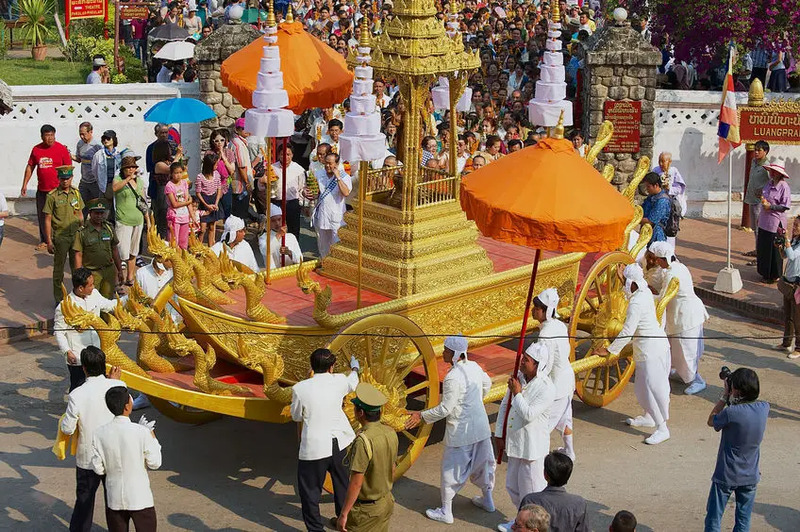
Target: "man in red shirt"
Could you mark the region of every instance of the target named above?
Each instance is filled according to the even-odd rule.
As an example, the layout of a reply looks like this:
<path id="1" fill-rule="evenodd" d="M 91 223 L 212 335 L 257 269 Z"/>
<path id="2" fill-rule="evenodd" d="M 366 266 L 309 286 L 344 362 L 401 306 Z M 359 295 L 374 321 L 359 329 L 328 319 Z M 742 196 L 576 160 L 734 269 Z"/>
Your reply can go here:
<path id="1" fill-rule="evenodd" d="M 40 243 L 36 249 L 43 252 L 47 248 L 44 226 L 45 222 L 45 215 L 43 211 L 47 195 L 52 190 L 58 187 L 59 183 L 57 172 L 57 167 L 71 164 L 71 156 L 67 148 L 55 140 L 56 129 L 52 125 L 46 124 L 41 127 L 40 131 L 42 142 L 34 146 L 28 161 L 25 171 L 20 197 L 26 197 L 27 187 L 35 167 L 37 172 L 37 182 L 36 202 L 40 239 Z"/>

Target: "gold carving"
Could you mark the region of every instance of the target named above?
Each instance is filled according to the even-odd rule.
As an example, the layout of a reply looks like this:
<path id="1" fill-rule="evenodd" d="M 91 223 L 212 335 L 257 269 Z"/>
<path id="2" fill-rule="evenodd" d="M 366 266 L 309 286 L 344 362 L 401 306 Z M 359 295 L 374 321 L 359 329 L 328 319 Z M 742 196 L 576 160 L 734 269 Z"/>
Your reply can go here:
<path id="1" fill-rule="evenodd" d="M 594 165 L 598 156 L 603 149 L 610 141 L 613 135 L 614 129 L 612 122 L 608 121 L 603 121 L 598 131 L 595 144 L 590 147 L 586 154 L 585 159 L 589 164 Z"/>
<path id="2" fill-rule="evenodd" d="M 224 247 L 220 257 L 221 274 L 224 280 L 233 288 L 240 286 L 244 288 L 246 296 L 246 312 L 248 317 L 254 321 L 268 323 L 285 323 L 286 319 L 272 312 L 263 305 L 261 301 L 266 291 L 266 277 L 265 273 L 258 273 L 253 277 L 237 270 L 233 263 L 228 257 L 226 249 Z"/>

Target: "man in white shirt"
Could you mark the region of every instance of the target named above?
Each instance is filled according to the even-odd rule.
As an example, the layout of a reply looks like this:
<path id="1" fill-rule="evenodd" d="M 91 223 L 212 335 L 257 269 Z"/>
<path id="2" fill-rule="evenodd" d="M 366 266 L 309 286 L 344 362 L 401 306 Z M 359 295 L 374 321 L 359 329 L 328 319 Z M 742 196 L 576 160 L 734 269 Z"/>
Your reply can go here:
<path id="1" fill-rule="evenodd" d="M 107 408 L 104 399 L 107 390 L 116 386 L 126 386 L 119 378 L 121 373 L 119 368 L 112 368 L 107 379 L 105 375 L 105 354 L 99 348 L 90 345 L 81 352 L 80 359 L 87 378 L 86 382 L 70 393 L 66 413 L 62 416 L 59 427 L 64 434 L 71 435 L 78 431 L 78 439 L 76 457 L 76 500 L 69 528 L 71 532 L 89 532 L 92 527 L 95 496 L 97 489 L 104 478 L 92 469 L 93 439 L 96 429 L 112 420 L 114 416 Z"/>
<path id="2" fill-rule="evenodd" d="M 330 474 L 333 484 L 335 508 L 337 519 L 344 504 L 349 480 L 348 468 L 344 464 L 347 448 L 356 437 L 342 406 L 344 397 L 355 390 L 359 380 L 359 362 L 352 356 L 350 360 L 351 372 L 347 376 L 334 372 L 336 357 L 329 349 L 319 348 L 310 355 L 311 376 L 292 387 L 291 417 L 296 422 L 302 422 L 302 430 L 298 466 L 298 486 L 301 502 L 303 519 L 307 529 L 313 532 L 324 530 L 319 510 L 319 502 L 326 473 Z"/>
<path id="3" fill-rule="evenodd" d="M 274 204 L 270 204 L 270 247 L 269 251 L 270 257 L 270 269 L 302 263 L 303 255 L 296 238 L 291 232 L 287 232 L 285 227 L 281 226 L 282 216 L 282 210 Z M 267 257 L 267 233 L 263 233 L 259 238 L 259 249 L 262 257 Z M 282 265 L 281 257 L 285 257 Z"/>
<path id="4" fill-rule="evenodd" d="M 508 466 L 506 476 L 506 488 L 514 506 L 518 508 L 522 499 L 527 494 L 542 491 L 546 486 L 544 475 L 544 458 L 549 452 L 549 417 L 555 394 L 554 386 L 550 378 L 552 356 L 547 345 L 543 343 L 535 343 L 528 347 L 521 361 L 519 374 L 508 379 L 509 391 L 504 398 L 498 412 L 495 434 L 498 456 L 502 456 L 504 449 L 508 459 Z M 500 532 L 508 532 L 513 524 L 513 521 L 498 525 Z M 503 427 L 506 412 L 510 407 L 505 435 Z"/>
<path id="5" fill-rule="evenodd" d="M 625 321 L 619 334 L 608 348 L 602 347 L 596 348 L 593 353 L 602 356 L 610 354 L 619 354 L 628 343 L 632 343 L 635 366 L 635 395 L 646 414 L 625 420 L 628 425 L 636 427 L 656 427 L 656 431 L 645 439 L 645 443 L 654 445 L 669 439 L 670 435 L 666 423 L 669 417 L 670 386 L 668 381 L 670 365 L 670 347 L 665 333 L 657 319 L 654 297 L 647 285 L 642 267 L 635 263 L 627 266 L 624 270 L 625 285 L 624 290 L 629 300 Z"/>
<path id="6" fill-rule="evenodd" d="M 224 246 L 230 259 L 240 263 L 254 272 L 258 272 L 259 268 L 254 255 L 253 250 L 249 243 L 245 239 L 246 231 L 244 222 L 241 218 L 231 215 L 225 220 L 224 229 L 220 240 L 210 248 L 218 257 L 221 253 Z"/>
<path id="7" fill-rule="evenodd" d="M 280 144 L 277 149 L 277 162 L 272 165 L 277 177 L 277 184 L 275 196 L 271 201 L 275 205 L 282 208 L 283 188 L 283 148 L 286 147 L 286 224 L 288 232 L 294 235 L 295 239 L 299 241 L 301 220 L 300 194 L 305 184 L 305 169 L 293 160 L 293 148 L 287 143 L 286 145 Z"/>
<path id="8" fill-rule="evenodd" d="M 102 57 L 98 57 L 93 59 L 92 64 L 92 70 L 87 77 L 86 82 L 88 84 L 103 84 L 103 78 L 108 72 L 108 67 L 105 61 Z"/>
<path id="9" fill-rule="evenodd" d="M 153 497 L 146 468 L 157 469 L 161 466 L 161 447 L 152 430 L 155 422 L 148 422 L 143 415 L 138 424 L 132 423 L 129 417 L 133 409 L 133 400 L 124 386 L 109 388 L 103 402 L 114 416 L 112 420 L 95 431 L 93 442 L 92 468 L 97 475 L 105 475 L 106 515 L 109 532 L 128 532 L 131 519 L 137 531 L 156 531 L 157 521 Z"/>
<path id="10" fill-rule="evenodd" d="M 163 61 L 161 68 L 157 74 L 156 79 L 157 83 L 171 83 L 172 70 L 168 61 Z"/>
<path id="11" fill-rule="evenodd" d="M 669 340 L 671 356 L 671 364 L 674 372 L 687 386 L 683 393 L 690 395 L 696 394 L 706 388 L 706 383 L 698 371 L 700 358 L 704 350 L 703 325 L 709 316 L 702 301 L 695 293 L 691 273 L 685 265 L 677 261 L 674 248 L 667 241 L 652 242 L 649 251 L 655 256 L 655 263 L 664 273 L 659 299 L 664 297 L 670 281 L 675 277 L 680 281 L 677 295 L 666 306 L 666 330 Z"/>
<path id="12" fill-rule="evenodd" d="M 352 188 L 352 181 L 349 175 L 341 170 L 339 166 L 339 155 L 335 153 L 328 153 L 325 158 L 323 171 L 314 174 L 317 180 L 319 192 L 312 218 L 312 223 L 317 232 L 317 239 L 320 259 L 324 259 L 329 254 L 331 246 L 338 241 L 338 228 L 344 225 L 345 201 Z"/>
<path id="13" fill-rule="evenodd" d="M 376 97 L 376 105 L 379 110 L 385 109 L 388 105 L 392 99 L 386 94 L 385 87 L 385 83 L 379 79 L 375 79 L 373 85 L 374 94 Z"/>
<path id="14" fill-rule="evenodd" d="M 100 346 L 99 335 L 92 329 L 79 331 L 67 325 L 62 312 L 62 303 L 59 303 L 55 310 L 54 321 L 54 334 L 60 351 L 65 357 L 69 373 L 70 381 L 69 393 L 85 382 L 86 378 L 82 366 L 80 354 L 86 346 Z M 91 271 L 86 268 L 77 268 L 72 276 L 73 291 L 68 295 L 74 304 L 82 309 L 99 316 L 101 311 L 112 312 L 116 305 L 116 301 L 104 298 L 94 287 L 94 278 Z"/>
<path id="15" fill-rule="evenodd" d="M 558 430 L 561 434 L 564 445 L 560 450 L 574 461 L 575 455 L 573 444 L 572 420 L 572 399 L 575 388 L 575 375 L 570 363 L 571 349 L 567 325 L 557 318 L 557 309 L 560 299 L 556 288 L 548 288 L 540 293 L 533 301 L 532 317 L 541 323 L 538 342 L 546 344 L 552 356 L 552 367 L 550 377 L 555 389 L 555 399 L 551 408 L 548 426 L 548 433 L 554 429 Z"/>
<path id="16" fill-rule="evenodd" d="M 452 511 L 452 500 L 469 479 L 482 490 L 482 496 L 473 498 L 473 503 L 489 512 L 495 511 L 492 493 L 494 485 L 496 463 L 491 441 L 491 431 L 483 400 L 492 385 L 491 379 L 478 364 L 467 357 L 468 341 L 462 336 L 450 336 L 445 339 L 443 355 L 444 361 L 453 365 L 444 378 L 442 398 L 438 406 L 421 412 L 413 412 L 405 428 L 414 428 L 422 420 L 429 425 L 443 419 L 447 420 L 444 439 L 445 449 L 442 458 L 441 481 L 441 494 L 442 504 L 440 508 L 426 510 L 427 517 L 433 520 L 450 524 L 454 522 Z"/>
<path id="17" fill-rule="evenodd" d="M 320 140 L 330 145 L 330 151 L 337 154 L 339 153 L 339 138 L 343 130 L 343 124 L 341 120 L 334 118 L 328 122 L 327 135 Z"/>

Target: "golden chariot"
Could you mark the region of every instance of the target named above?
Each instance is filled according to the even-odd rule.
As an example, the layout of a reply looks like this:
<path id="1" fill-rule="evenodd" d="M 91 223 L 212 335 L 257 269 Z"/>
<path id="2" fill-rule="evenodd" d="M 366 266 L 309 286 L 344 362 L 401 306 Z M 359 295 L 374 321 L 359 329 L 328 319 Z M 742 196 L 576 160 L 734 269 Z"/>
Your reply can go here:
<path id="1" fill-rule="evenodd" d="M 519 334 L 529 281 L 531 250 L 481 237 L 473 222 L 468 221 L 459 203 L 460 176 L 456 169 L 456 120 L 451 120 L 448 170 L 436 170 L 416 164 L 373 170 L 361 163 L 359 195 L 339 232 L 340 240 L 325 259 L 272 270 L 268 285 L 264 273 L 255 273 L 192 238 L 186 251 L 161 241 L 151 223 L 148 232 L 149 252 L 172 267 L 173 279 L 152 301 L 135 284 L 126 302 L 100 319 L 63 300 L 64 317 L 72 327 L 97 329 L 109 365 L 120 367 L 127 385 L 147 395 L 155 408 L 178 422 L 203 423 L 224 415 L 276 423 L 290 422 L 291 385 L 310 376 L 309 353 L 325 346 L 337 354 L 336 371 L 346 371 L 351 354 L 361 362 L 363 380 L 373 383 L 389 397 L 383 421 L 399 432 L 402 443 L 396 470 L 400 477 L 422 452 L 432 427 L 426 424 L 405 431 L 406 407 L 429 408 L 437 404 L 446 367 L 438 355 L 446 335 L 463 334 L 469 338 L 471 359 L 481 364 L 494 380 L 486 402 L 502 399 L 516 352 L 500 345 Z M 645 225 L 635 245 L 601 255 L 581 253 L 543 255 L 534 292 L 555 286 L 561 297 L 559 316 L 568 321 L 578 396 L 588 405 L 602 407 L 617 398 L 635 370 L 630 346 L 617 356 L 591 356 L 591 348 L 620 332 L 627 306 L 618 267 L 632 263 L 652 235 Z M 432 85 L 440 75 L 449 79 L 451 117 L 471 72 L 481 65 L 477 54 L 464 51 L 460 35 L 447 36 L 432 0 L 395 0 L 393 18 L 373 42 L 373 69 L 397 79 L 405 106 L 402 143 L 403 161 L 419 161 L 425 105 Z M 637 186 L 649 168 L 649 159 L 641 157 L 633 179 L 622 193 L 633 203 Z M 116 344 L 123 330 L 138 332 L 136 359 L 131 358 Z M 586 157 L 592 165 L 614 131 L 607 122 Z M 623 240 L 642 220 L 642 209 L 637 206 Z M 674 283 L 659 304 L 659 316 L 678 287 Z M 602 174 L 610 181 L 614 169 L 607 165 Z M 353 421 L 352 407 L 347 400 L 344 407 Z M 529 333 L 539 325 L 529 321 Z"/>

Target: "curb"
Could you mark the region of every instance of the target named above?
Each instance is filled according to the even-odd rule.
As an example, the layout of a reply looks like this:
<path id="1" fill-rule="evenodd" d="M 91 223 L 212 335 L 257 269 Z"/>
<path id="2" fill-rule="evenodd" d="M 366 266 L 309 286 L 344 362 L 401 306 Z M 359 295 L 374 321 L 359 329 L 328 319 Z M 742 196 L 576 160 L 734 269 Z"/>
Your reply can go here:
<path id="1" fill-rule="evenodd" d="M 782 309 L 757 305 L 744 300 L 737 299 L 702 287 L 695 286 L 695 292 L 705 304 L 726 310 L 748 318 L 782 325 L 784 322 L 784 318 Z"/>
<path id="2" fill-rule="evenodd" d="M 41 336 L 50 335 L 54 324 L 52 319 L 46 319 L 24 325 L 14 326 L 0 330 L 0 345 L 5 345 Z"/>

